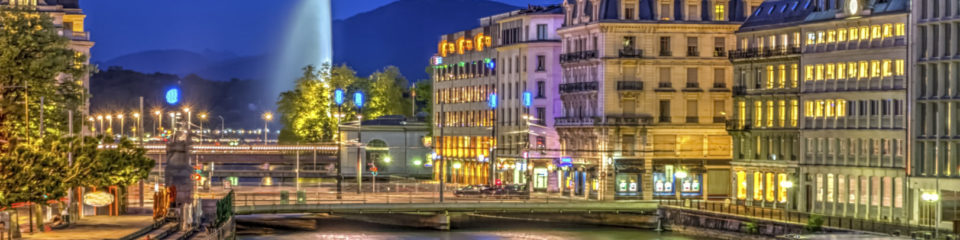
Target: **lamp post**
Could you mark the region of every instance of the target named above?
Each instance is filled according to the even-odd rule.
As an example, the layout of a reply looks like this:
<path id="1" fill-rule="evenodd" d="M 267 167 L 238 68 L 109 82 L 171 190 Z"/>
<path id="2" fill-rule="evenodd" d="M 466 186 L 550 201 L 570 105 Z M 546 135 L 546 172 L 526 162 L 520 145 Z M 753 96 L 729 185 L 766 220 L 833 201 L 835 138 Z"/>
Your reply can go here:
<path id="1" fill-rule="evenodd" d="M 205 113 L 200 113 L 199 118 L 200 116 L 200 120 L 199 124 L 200 128 L 199 133 L 200 144 L 203 144 L 204 139 L 203 138 L 204 130 L 203 126 L 204 120 L 205 122 L 207 118 L 207 114 Z"/>
<path id="2" fill-rule="evenodd" d="M 135 127 L 134 134 L 138 139 L 142 139 L 142 134 L 140 134 L 142 130 L 141 122 L 139 113 L 135 113 L 132 115 L 135 119 Z"/>
<path id="3" fill-rule="evenodd" d="M 362 165 L 361 149 L 363 144 L 362 135 L 362 117 L 363 119 L 362 109 L 364 97 L 362 93 L 358 91 L 354 95 L 354 103 L 357 108 L 358 123 L 357 128 L 358 133 L 357 152 L 357 172 L 356 170 L 357 192 L 358 194 L 362 193 L 361 186 L 362 188 L 362 174 L 363 170 Z"/>
<path id="4" fill-rule="evenodd" d="M 526 126 L 525 133 L 526 133 L 525 140 L 524 148 L 522 154 L 523 168 L 515 171 L 520 171 L 523 175 L 517 174 L 518 176 L 522 176 L 528 185 L 530 185 L 528 189 L 532 189 L 532 185 L 528 184 L 533 181 L 531 181 L 532 176 L 532 172 L 528 173 L 527 169 L 529 165 L 529 160 L 528 158 L 530 146 L 530 135 L 531 119 L 530 108 L 532 105 L 532 93 L 528 91 L 525 91 L 522 96 L 522 102 L 524 107 L 525 113 L 524 118 Z M 518 179 L 515 183 L 519 184 L 520 182 Z M 590 193 L 584 193 L 588 196 Z"/>
<path id="5" fill-rule="evenodd" d="M 95 118 L 91 116 L 91 117 L 88 118 L 89 121 L 91 126 L 91 133 L 96 133 L 96 125 Z"/>
<path id="6" fill-rule="evenodd" d="M 174 112 L 170 112 L 169 115 L 171 117 L 170 128 L 172 135 L 175 135 L 176 130 L 175 126 L 176 127 L 175 123 L 176 121 L 176 113 Z"/>
<path id="7" fill-rule="evenodd" d="M 225 134 L 224 129 L 224 117 L 223 119 L 222 115 L 218 115 L 218 117 L 221 121 L 221 130 L 219 135 L 218 143 L 222 141 L 223 135 Z"/>
<path id="8" fill-rule="evenodd" d="M 337 106 L 337 112 L 336 116 L 337 120 L 337 135 L 335 136 L 336 142 L 338 146 L 337 151 L 337 161 L 336 165 L 337 177 L 337 199 L 342 199 L 342 183 L 343 179 L 342 170 L 342 164 L 341 153 L 342 143 L 340 126 L 343 115 L 342 110 L 342 105 L 344 102 L 344 91 L 341 89 L 336 89 L 334 92 L 334 101 Z"/>
<path id="9" fill-rule="evenodd" d="M 154 112 L 155 118 L 156 128 L 154 128 L 154 134 L 155 136 L 158 135 L 158 131 L 162 128 L 162 119 L 163 119 L 161 110 L 155 110 Z"/>
<path id="10" fill-rule="evenodd" d="M 123 114 L 121 113 L 116 116 L 118 120 L 119 120 L 121 125 L 120 126 L 121 131 L 120 133 L 120 137 L 121 139 L 124 138 L 124 123 Z"/>
<path id="11" fill-rule="evenodd" d="M 191 138 L 190 137 L 192 126 L 192 114 L 189 107 L 184 107 L 183 109 L 183 113 L 184 112 L 187 114 L 188 118 L 187 117 L 188 122 L 186 126 L 186 133 L 187 138 Z"/>
<path id="12" fill-rule="evenodd" d="M 268 132 L 269 132 L 268 126 L 268 122 L 272 120 L 273 116 L 272 113 L 268 112 L 267 112 L 263 114 L 264 126 L 263 133 L 264 131 L 263 141 L 264 145 L 267 145 Z"/>
<path id="13" fill-rule="evenodd" d="M 101 135 L 105 134 L 104 126 L 103 121 L 104 118 L 103 115 L 98 115 L 97 118 L 99 121 L 100 136 Z"/>
<path id="14" fill-rule="evenodd" d="M 490 158 L 489 162 L 490 166 L 490 175 L 489 184 L 496 184 L 496 178 L 497 180 L 496 171 L 496 151 L 498 143 L 496 134 L 497 130 L 497 118 L 496 109 L 498 105 L 497 93 L 492 93 L 488 95 L 488 105 L 493 113 L 493 121 L 491 135 L 491 143 Z"/>
<path id="15" fill-rule="evenodd" d="M 106 117 L 106 118 L 108 121 L 108 126 L 107 133 L 111 135 L 113 134 L 112 124 L 113 116 L 108 114 Z"/>

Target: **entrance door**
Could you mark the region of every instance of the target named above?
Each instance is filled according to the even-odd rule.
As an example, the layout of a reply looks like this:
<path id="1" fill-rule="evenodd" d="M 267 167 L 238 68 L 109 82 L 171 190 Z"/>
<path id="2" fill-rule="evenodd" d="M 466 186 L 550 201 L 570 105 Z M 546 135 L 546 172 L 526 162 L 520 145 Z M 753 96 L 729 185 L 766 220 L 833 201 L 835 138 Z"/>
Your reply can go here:
<path id="1" fill-rule="evenodd" d="M 805 209 L 802 210 L 804 211 L 811 212 L 812 208 L 812 187 L 808 185 L 806 186 L 805 187 L 805 197 L 806 199 L 804 205 L 805 203 Z"/>

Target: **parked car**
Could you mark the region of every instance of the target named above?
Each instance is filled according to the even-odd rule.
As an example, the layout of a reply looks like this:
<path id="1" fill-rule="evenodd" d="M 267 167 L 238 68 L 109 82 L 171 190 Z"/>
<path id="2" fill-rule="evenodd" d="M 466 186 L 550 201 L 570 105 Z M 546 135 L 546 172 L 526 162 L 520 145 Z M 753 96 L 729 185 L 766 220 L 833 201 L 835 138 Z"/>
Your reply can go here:
<path id="1" fill-rule="evenodd" d="M 513 198 L 526 199 L 530 199 L 530 193 L 528 189 L 527 190 L 527 185 L 519 184 L 511 184 L 505 185 L 499 187 L 494 190 L 492 195 L 497 198 L 502 199 L 509 199 Z"/>
<path id="2" fill-rule="evenodd" d="M 454 195 L 457 197 L 486 197 L 491 195 L 494 189 L 488 186 L 484 185 L 469 185 L 456 190 L 455 189 Z"/>

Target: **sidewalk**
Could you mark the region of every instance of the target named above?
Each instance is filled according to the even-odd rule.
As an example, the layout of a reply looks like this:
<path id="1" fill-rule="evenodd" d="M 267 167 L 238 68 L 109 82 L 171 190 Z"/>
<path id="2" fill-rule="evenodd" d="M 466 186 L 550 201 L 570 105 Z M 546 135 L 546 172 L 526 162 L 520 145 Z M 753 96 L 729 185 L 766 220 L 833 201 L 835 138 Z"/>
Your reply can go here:
<path id="1" fill-rule="evenodd" d="M 29 234 L 31 233 L 22 233 L 23 239 L 52 239 L 56 240 L 67 239 L 118 239 L 141 230 L 153 224 L 153 220 L 151 215 L 130 215 L 128 216 L 92 216 L 83 218 L 68 228 L 48 232 Z"/>

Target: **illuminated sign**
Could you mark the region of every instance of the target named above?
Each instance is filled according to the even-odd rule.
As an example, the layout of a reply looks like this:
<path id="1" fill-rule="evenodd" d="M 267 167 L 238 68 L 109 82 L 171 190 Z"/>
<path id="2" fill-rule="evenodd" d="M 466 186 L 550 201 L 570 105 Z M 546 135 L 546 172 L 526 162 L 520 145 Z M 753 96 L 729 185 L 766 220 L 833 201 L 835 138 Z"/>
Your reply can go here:
<path id="1" fill-rule="evenodd" d="M 528 108 L 531 107 L 532 103 L 532 94 L 529 92 L 524 92 L 523 95 L 523 105 Z"/>
<path id="2" fill-rule="evenodd" d="M 334 97 L 335 103 L 339 106 L 343 104 L 344 100 L 344 93 L 342 89 L 336 89 L 334 93 Z"/>
<path id="3" fill-rule="evenodd" d="M 573 166 L 573 161 L 571 157 L 562 157 L 560 160 L 560 167 L 568 167 Z"/>
<path id="4" fill-rule="evenodd" d="M 438 45 L 438 52 L 441 57 L 446 57 L 451 54 L 455 54 L 462 55 L 469 51 L 482 51 L 486 48 L 492 47 L 492 37 L 483 33 L 479 33 L 472 37 L 461 36 L 454 42 L 450 42 L 446 40 L 442 40 Z"/>
<path id="5" fill-rule="evenodd" d="M 176 88 L 172 88 L 168 90 L 167 90 L 165 94 L 165 99 L 167 103 L 172 105 L 178 103 L 180 99 L 180 90 Z"/>
<path id="6" fill-rule="evenodd" d="M 84 204 L 95 207 L 103 207 L 112 204 L 114 201 L 114 196 L 106 192 L 99 191 L 95 192 L 91 192 L 83 195 L 84 201 L 83 199 Z"/>
<path id="7" fill-rule="evenodd" d="M 497 107 L 498 103 L 497 96 L 495 93 L 491 93 L 488 97 L 488 104 L 490 108 L 494 109 Z"/>

